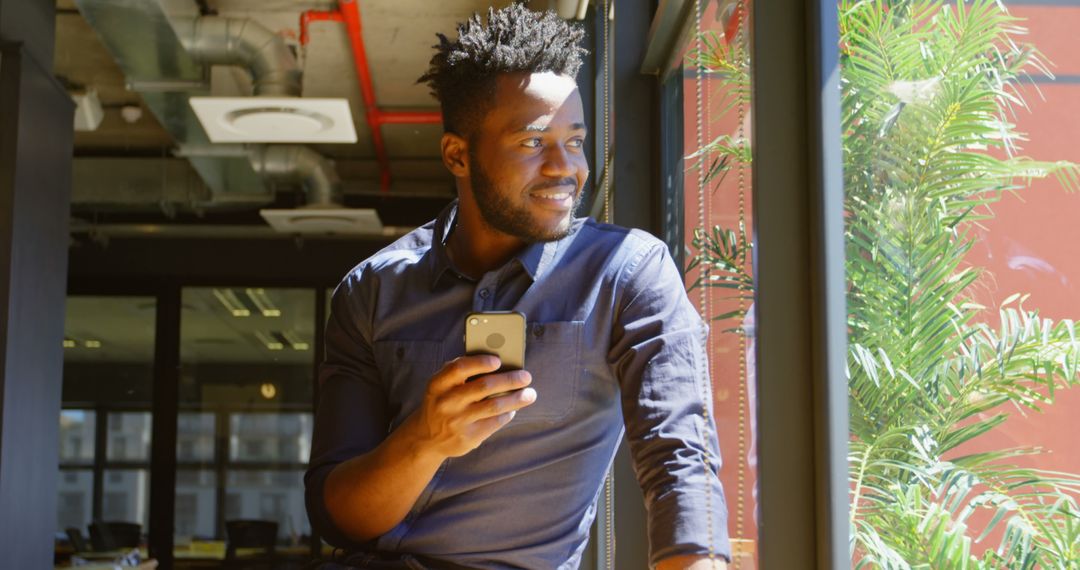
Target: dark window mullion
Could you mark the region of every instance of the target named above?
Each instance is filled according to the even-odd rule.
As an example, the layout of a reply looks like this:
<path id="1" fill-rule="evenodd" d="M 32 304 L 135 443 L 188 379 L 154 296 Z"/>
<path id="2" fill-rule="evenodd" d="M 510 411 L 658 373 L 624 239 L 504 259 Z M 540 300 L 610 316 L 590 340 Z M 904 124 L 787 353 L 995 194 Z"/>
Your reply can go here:
<path id="1" fill-rule="evenodd" d="M 216 474 L 215 506 L 216 511 L 215 524 L 215 535 L 224 539 L 224 528 L 226 500 L 226 481 L 229 446 L 229 420 L 230 412 L 219 409 L 215 413 L 215 430 L 214 467 Z"/>
<path id="2" fill-rule="evenodd" d="M 326 287 L 320 287 L 315 290 L 315 329 L 312 382 L 312 390 L 313 398 L 311 410 L 313 419 L 318 406 L 319 396 L 319 367 L 324 353 L 324 343 L 325 325 L 327 317 Z M 321 537 L 312 525 L 310 537 L 310 555 L 315 558 L 321 555 Z M 306 464 L 299 469 L 306 471 Z"/>
<path id="3" fill-rule="evenodd" d="M 107 434 L 107 411 L 102 405 L 95 409 L 95 425 L 92 497 L 92 515 L 91 520 L 100 520 L 103 515 L 104 472 L 106 460 Z"/>

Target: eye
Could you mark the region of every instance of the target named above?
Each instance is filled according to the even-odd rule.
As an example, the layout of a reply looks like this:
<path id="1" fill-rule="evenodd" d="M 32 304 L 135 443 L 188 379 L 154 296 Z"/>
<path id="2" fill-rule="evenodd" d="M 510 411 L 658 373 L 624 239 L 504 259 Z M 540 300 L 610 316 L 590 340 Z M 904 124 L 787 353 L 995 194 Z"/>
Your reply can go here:
<path id="1" fill-rule="evenodd" d="M 528 139 L 522 142 L 522 145 L 529 148 L 539 148 L 542 144 L 541 140 L 538 136 L 534 138 Z"/>
<path id="2" fill-rule="evenodd" d="M 584 144 L 584 139 L 579 137 L 571 139 L 567 142 L 567 146 L 571 148 L 582 148 Z"/>

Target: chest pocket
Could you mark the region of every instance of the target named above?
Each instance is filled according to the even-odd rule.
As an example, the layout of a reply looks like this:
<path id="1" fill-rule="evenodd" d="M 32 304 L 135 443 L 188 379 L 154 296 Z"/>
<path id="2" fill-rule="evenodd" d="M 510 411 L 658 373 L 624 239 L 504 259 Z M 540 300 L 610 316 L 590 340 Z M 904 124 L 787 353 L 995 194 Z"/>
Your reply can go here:
<path id="1" fill-rule="evenodd" d="M 373 342 L 372 350 L 381 379 L 386 389 L 393 414 L 390 429 L 394 429 L 421 404 L 432 375 L 437 371 L 440 363 L 442 341 L 389 340 Z"/>
<path id="2" fill-rule="evenodd" d="M 528 323 L 527 328 L 525 367 L 532 375 L 532 386 L 538 393 L 537 402 L 520 410 L 515 417 L 514 424 L 536 421 L 556 422 L 565 418 L 573 411 L 578 399 L 581 373 L 581 350 L 584 321 L 562 321 L 564 322 Z"/>

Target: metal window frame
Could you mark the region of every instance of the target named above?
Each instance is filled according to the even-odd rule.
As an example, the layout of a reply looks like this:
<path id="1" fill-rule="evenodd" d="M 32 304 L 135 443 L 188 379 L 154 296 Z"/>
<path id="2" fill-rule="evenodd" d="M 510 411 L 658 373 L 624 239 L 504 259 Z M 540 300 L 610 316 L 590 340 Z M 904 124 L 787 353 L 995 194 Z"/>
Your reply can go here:
<path id="1" fill-rule="evenodd" d="M 752 64 L 753 199 L 756 287 L 756 381 L 759 395 L 757 420 L 760 502 L 759 567 L 765 570 L 796 568 L 842 568 L 848 566 L 847 406 L 845 277 L 844 272 L 843 198 L 837 13 L 835 5 L 817 0 L 752 0 Z M 665 75 L 686 40 L 686 18 L 693 18 L 692 0 L 659 0 L 650 30 L 648 54 L 641 71 Z"/>

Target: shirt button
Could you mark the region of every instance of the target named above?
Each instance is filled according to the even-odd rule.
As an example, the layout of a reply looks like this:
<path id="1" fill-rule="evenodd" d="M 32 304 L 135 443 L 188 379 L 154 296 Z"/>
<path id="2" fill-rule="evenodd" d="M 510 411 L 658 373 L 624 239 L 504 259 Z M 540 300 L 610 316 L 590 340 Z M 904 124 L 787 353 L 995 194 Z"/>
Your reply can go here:
<path id="1" fill-rule="evenodd" d="M 486 289 L 482 289 L 479 291 L 479 295 L 482 299 L 486 299 L 488 298 L 490 294 L 489 290 L 485 288 Z"/>

